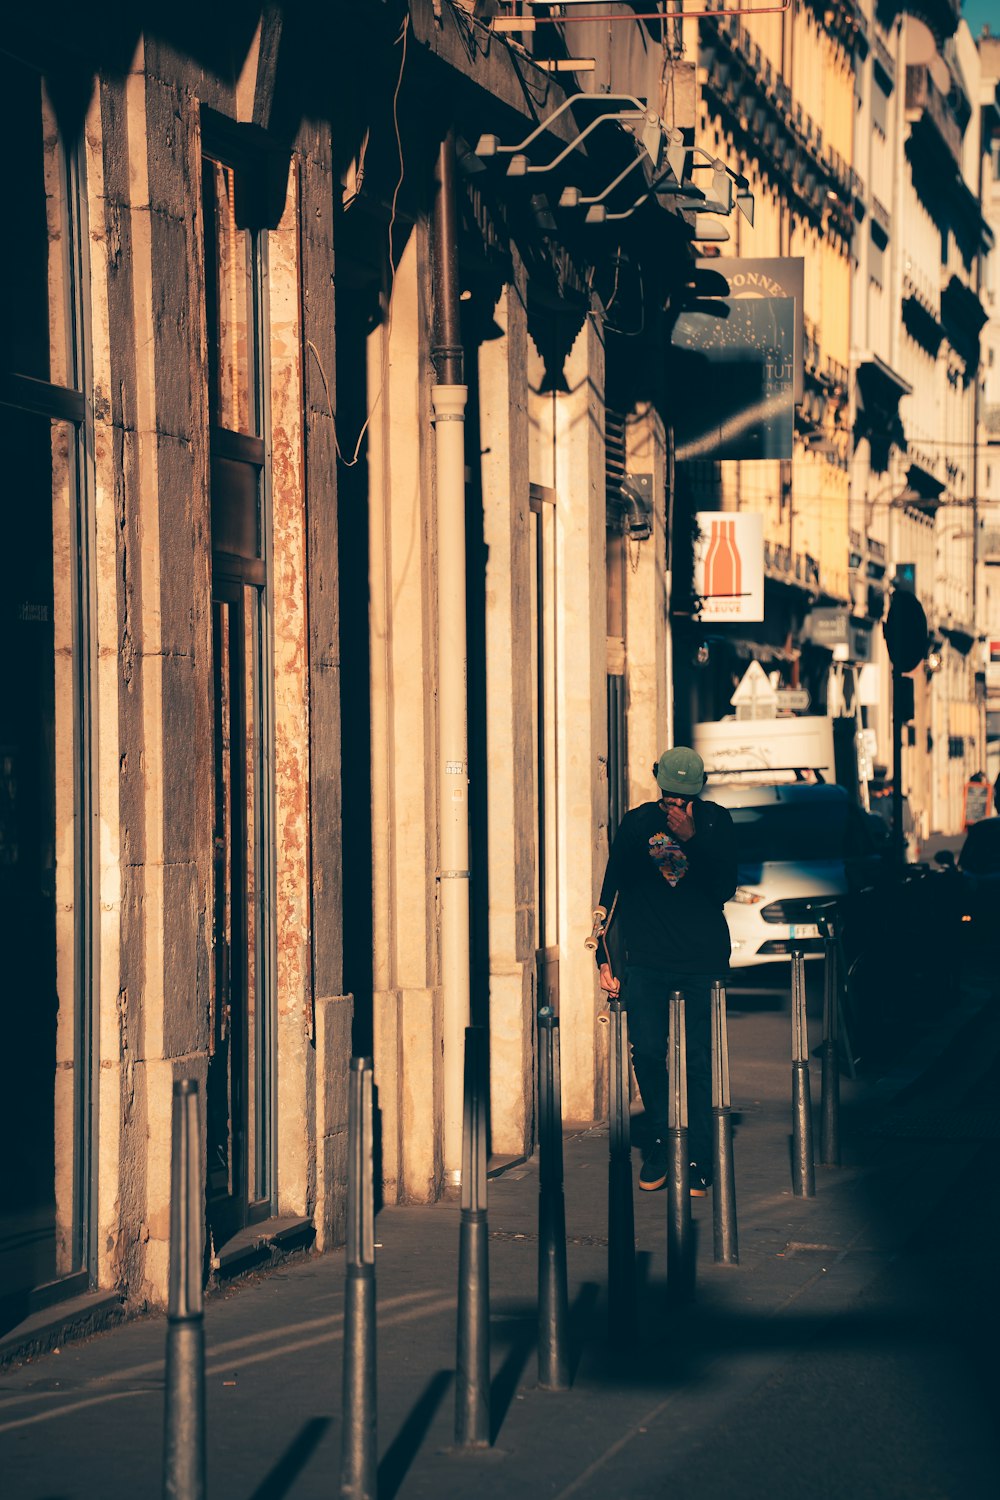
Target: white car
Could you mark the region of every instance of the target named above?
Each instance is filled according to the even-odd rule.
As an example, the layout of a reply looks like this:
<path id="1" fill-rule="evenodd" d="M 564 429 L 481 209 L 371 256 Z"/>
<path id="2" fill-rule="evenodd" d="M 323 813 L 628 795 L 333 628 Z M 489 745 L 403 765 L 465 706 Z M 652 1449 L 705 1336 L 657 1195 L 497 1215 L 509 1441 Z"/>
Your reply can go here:
<path id="1" fill-rule="evenodd" d="M 729 809 L 736 828 L 739 885 L 733 898 L 724 906 L 732 941 L 731 966 L 735 969 L 782 960 L 798 947 L 809 958 L 823 955 L 823 938 L 810 902 L 830 900 L 847 893 L 846 860 L 863 850 L 856 847 L 859 814 L 842 786 L 824 783 L 792 781 L 775 784 L 730 782 L 707 786 L 702 796 Z"/>

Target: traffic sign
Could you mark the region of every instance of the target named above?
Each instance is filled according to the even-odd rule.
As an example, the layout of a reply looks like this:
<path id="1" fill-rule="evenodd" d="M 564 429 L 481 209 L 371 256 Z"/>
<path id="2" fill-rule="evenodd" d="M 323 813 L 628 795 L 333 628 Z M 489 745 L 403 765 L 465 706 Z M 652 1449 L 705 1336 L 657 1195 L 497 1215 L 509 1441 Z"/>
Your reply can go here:
<path id="1" fill-rule="evenodd" d="M 811 696 L 806 688 L 779 688 L 776 694 L 778 709 L 802 712 L 807 711 L 811 703 Z"/>
<path id="2" fill-rule="evenodd" d="M 737 719 L 760 719 L 776 717 L 779 702 L 778 694 L 758 660 L 751 660 L 729 703 L 737 710 Z"/>

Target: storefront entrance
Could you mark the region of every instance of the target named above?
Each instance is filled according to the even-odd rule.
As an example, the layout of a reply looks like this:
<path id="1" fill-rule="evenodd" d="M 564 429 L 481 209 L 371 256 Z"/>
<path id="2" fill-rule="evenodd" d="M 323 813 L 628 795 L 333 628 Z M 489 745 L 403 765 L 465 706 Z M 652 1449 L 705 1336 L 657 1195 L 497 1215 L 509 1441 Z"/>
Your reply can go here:
<path id="1" fill-rule="evenodd" d="M 266 446 L 267 391 L 262 351 L 266 345 L 264 236 L 239 226 L 236 213 L 237 168 L 208 154 L 202 161 L 211 432 L 214 802 L 213 996 L 207 1088 L 207 1217 L 216 1252 L 249 1224 L 267 1218 L 274 1210 L 274 1057 L 275 1045 L 272 869 L 271 652 L 267 609 L 268 503 Z"/>

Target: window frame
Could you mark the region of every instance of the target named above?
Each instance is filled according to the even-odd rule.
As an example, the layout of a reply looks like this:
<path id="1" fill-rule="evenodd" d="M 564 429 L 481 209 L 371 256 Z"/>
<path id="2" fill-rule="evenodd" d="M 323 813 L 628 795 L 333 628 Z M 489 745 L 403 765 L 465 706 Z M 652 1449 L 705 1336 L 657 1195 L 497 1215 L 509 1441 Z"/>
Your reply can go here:
<path id="1" fill-rule="evenodd" d="M 75 383 L 72 388 L 14 371 L 0 372 L 0 406 L 66 424 L 75 430 L 71 501 L 76 565 L 69 575 L 73 623 L 74 871 L 74 1066 L 77 1082 L 74 1098 L 72 1263 L 77 1268 L 31 1290 L 27 1298 L 28 1315 L 96 1285 L 98 1260 L 99 1080 L 100 1063 L 98 910 L 100 898 L 96 672 L 95 647 L 97 636 L 95 584 L 96 530 L 94 467 L 94 412 L 92 396 L 90 286 L 85 147 L 82 138 L 71 146 L 57 133 L 63 183 L 63 246 L 70 363 Z M 33 60 L 15 59 L 37 73 L 44 91 L 45 70 Z M 40 110 L 38 127 L 45 122 Z"/>

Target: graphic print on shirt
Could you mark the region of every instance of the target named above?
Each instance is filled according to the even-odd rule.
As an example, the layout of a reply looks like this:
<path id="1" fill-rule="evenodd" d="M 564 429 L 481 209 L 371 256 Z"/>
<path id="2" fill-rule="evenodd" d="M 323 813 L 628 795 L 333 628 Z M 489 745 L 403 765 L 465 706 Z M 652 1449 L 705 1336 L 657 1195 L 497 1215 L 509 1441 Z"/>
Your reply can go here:
<path id="1" fill-rule="evenodd" d="M 688 857 L 679 844 L 672 839 L 669 834 L 658 832 L 649 838 L 648 843 L 650 856 L 658 868 L 659 872 L 671 887 L 675 887 L 687 872 L 689 865 Z"/>

